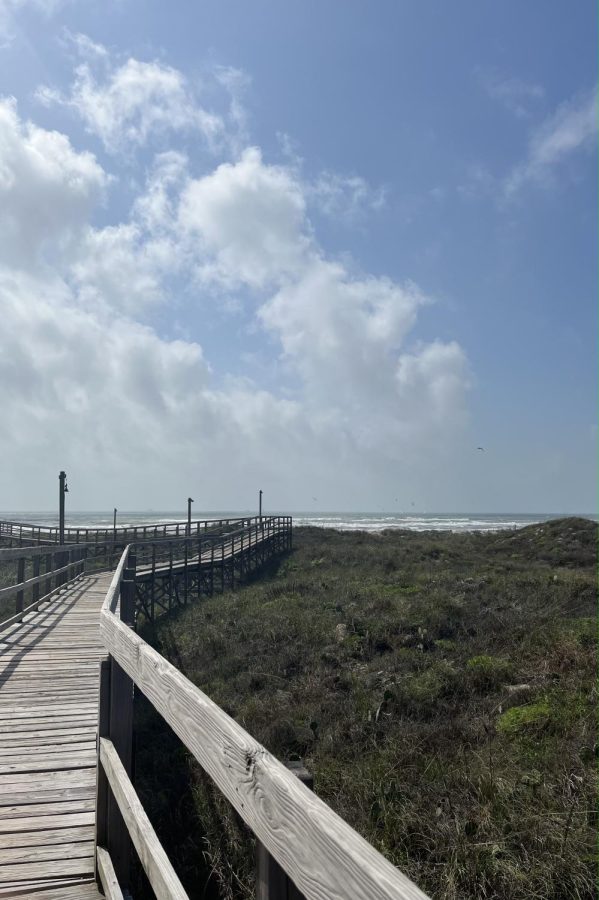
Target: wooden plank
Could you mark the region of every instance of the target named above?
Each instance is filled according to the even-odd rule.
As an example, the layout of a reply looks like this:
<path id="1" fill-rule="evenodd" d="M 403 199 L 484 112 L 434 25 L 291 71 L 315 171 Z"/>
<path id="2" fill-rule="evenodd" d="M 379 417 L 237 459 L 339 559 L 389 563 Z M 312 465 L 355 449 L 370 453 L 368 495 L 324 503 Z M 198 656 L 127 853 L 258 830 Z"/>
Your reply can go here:
<path id="1" fill-rule="evenodd" d="M 93 740 L 96 730 L 93 724 L 87 727 L 75 728 L 71 730 L 67 729 L 50 729 L 43 731 L 27 731 L 6 733 L 2 735 L 2 747 L 10 750 L 13 746 L 28 747 L 37 747 L 41 749 L 51 746 L 63 747 L 72 743 Z"/>
<path id="2" fill-rule="evenodd" d="M 18 893 L 19 900 L 103 900 L 102 896 L 99 892 L 95 882 L 77 883 L 70 885 L 67 883 L 59 887 L 51 886 L 46 882 L 38 882 L 39 887 L 33 886 L 31 891 L 27 890 L 24 894 L 22 889 Z M 9 896 L 8 890 L 0 892 L 4 896 Z"/>
<path id="3" fill-rule="evenodd" d="M 426 895 L 308 789 L 262 746 L 191 682 L 112 614 L 106 602 L 101 614 L 101 631 L 105 646 L 167 721 L 246 822 L 307 898 L 318 900 L 348 896 L 348 885 L 354 900 L 425 900 Z"/>
<path id="4" fill-rule="evenodd" d="M 72 859 L 48 860 L 23 864 L 8 864 L 0 867 L 0 883 L 30 880 L 35 877 L 40 878 L 58 877 L 68 875 L 92 875 L 95 869 L 93 856 Z"/>
<path id="5" fill-rule="evenodd" d="M 117 880 L 110 856 L 106 850 L 101 847 L 97 847 L 97 864 L 100 877 L 106 900 L 123 900 L 123 895 Z"/>
<path id="6" fill-rule="evenodd" d="M 23 806 L 25 802 L 36 804 L 50 803 L 56 801 L 66 801 L 93 800 L 95 794 L 93 786 L 64 787 L 30 790 L 25 793 L 21 790 L 14 791 L 8 784 L 0 793 L 0 819 L 2 812 L 1 807 L 8 807 Z M 74 802 L 71 808 L 75 808 Z"/>
<path id="7" fill-rule="evenodd" d="M 188 900 L 188 897 L 162 847 L 132 785 L 113 745 L 107 738 L 100 738 L 100 760 L 111 788 L 149 881 L 158 900 Z"/>
<path id="8" fill-rule="evenodd" d="M 3 849 L 14 848 L 20 848 L 32 846 L 47 846 L 57 844 L 63 845 L 77 842 L 94 841 L 94 828 L 92 824 L 85 826 L 70 827 L 50 829 L 40 829 L 32 831 L 25 831 L 3 834 L 1 839 L 0 854 Z"/>
<path id="9" fill-rule="evenodd" d="M 95 824 L 94 803 L 90 801 L 86 801 L 90 811 L 71 812 L 72 809 L 81 807 L 85 804 L 81 801 L 77 804 L 64 803 L 54 804 L 43 804 L 37 807 L 33 804 L 10 809 L 13 818 L 5 818 L 0 815 L 0 834 L 6 834 L 17 832 L 70 828 L 74 826 L 86 826 Z M 51 807 L 62 807 L 53 813 Z"/>
<path id="10" fill-rule="evenodd" d="M 25 863 L 67 859 L 74 860 L 83 857 L 93 857 L 94 844 L 93 840 L 79 841 L 72 843 L 54 843 L 42 846 L 0 848 L 0 879 L 3 866 L 12 863 L 26 864 Z"/>
<path id="11" fill-rule="evenodd" d="M 76 770 L 71 773 L 62 771 L 49 771 L 34 777 L 8 774 L 0 775 L 0 803 L 2 796 L 2 789 L 7 788 L 14 792 L 44 790 L 47 786 L 58 787 L 86 787 L 95 783 L 94 774 L 84 770 Z"/>
<path id="12" fill-rule="evenodd" d="M 38 718 L 24 719 L 14 723 L 9 720 L 0 723 L 0 734 L 8 736 L 28 732 L 32 732 L 65 728 L 71 726 L 74 728 L 80 728 L 86 726 L 94 729 L 96 725 L 96 717 L 89 715 L 82 716 L 64 715 L 58 715 L 50 718 Z"/>
<path id="13" fill-rule="evenodd" d="M 5 900 L 10 897 L 19 897 L 20 900 L 24 897 L 32 898 L 32 900 L 43 900 L 44 892 L 49 889 L 59 890 L 81 889 L 94 884 L 88 873 L 70 876 L 61 876 L 57 878 L 40 878 L 29 881 L 8 882 L 0 885 L 0 896 Z M 102 895 L 96 894 L 98 898 Z"/>
<path id="14" fill-rule="evenodd" d="M 93 751 L 81 752 L 73 754 L 49 754 L 36 759 L 30 759 L 26 754 L 15 761 L 12 757 L 10 762 L 0 756 L 0 775 L 15 773 L 38 772 L 46 772 L 53 769 L 56 771 L 81 769 L 86 768 L 95 768 L 96 762 L 96 754 L 94 749 Z"/>
<path id="15" fill-rule="evenodd" d="M 12 745 L 7 746 L 5 740 L 0 747 L 0 764 L 9 764 L 13 762 L 19 762 L 25 753 L 28 761 L 34 761 L 42 759 L 60 757 L 75 753 L 79 753 L 80 751 L 95 752 L 96 743 L 92 739 L 79 743 L 62 744 L 38 747 L 37 741 L 33 746 Z"/>

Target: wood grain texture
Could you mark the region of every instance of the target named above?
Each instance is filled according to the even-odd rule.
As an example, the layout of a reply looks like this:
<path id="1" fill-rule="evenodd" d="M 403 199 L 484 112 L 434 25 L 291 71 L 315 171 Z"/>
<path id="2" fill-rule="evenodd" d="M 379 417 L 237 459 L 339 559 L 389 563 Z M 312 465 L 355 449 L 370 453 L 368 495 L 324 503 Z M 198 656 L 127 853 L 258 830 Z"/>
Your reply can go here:
<path id="1" fill-rule="evenodd" d="M 106 850 L 101 847 L 97 847 L 97 866 L 106 900 L 123 900 L 123 895 L 119 886 L 110 856 Z"/>
<path id="2" fill-rule="evenodd" d="M 188 900 L 188 896 L 182 886 L 158 839 L 112 743 L 107 738 L 100 738 L 100 761 L 140 859 L 147 876 L 158 900 Z"/>
<path id="3" fill-rule="evenodd" d="M 49 887 L 48 883 L 40 882 L 37 887 L 31 890 L 19 891 L 18 896 L 19 900 L 103 900 L 102 896 L 94 882 L 68 884 L 64 884 L 60 887 Z M 11 894 L 0 890 L 0 895 L 8 897 Z"/>
<path id="4" fill-rule="evenodd" d="M 426 895 L 361 837 L 210 699 L 161 656 L 116 618 L 105 603 L 101 615 L 101 633 L 105 646 L 165 719 L 212 778 L 237 811 L 309 900 L 392 900 L 425 900 Z"/>

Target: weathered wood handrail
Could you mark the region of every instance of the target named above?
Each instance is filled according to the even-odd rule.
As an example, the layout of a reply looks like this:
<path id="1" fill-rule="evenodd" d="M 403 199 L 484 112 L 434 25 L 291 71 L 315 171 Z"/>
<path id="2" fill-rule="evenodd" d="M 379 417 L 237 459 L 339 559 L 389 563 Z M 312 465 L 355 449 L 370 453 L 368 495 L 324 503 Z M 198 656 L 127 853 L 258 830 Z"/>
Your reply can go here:
<path id="1" fill-rule="evenodd" d="M 131 550 L 126 548 L 101 609 L 100 630 L 103 643 L 111 657 L 161 714 L 266 848 L 309 900 L 427 900 L 426 895 L 377 851 L 238 724 L 120 619 L 115 613 L 121 599 Z"/>

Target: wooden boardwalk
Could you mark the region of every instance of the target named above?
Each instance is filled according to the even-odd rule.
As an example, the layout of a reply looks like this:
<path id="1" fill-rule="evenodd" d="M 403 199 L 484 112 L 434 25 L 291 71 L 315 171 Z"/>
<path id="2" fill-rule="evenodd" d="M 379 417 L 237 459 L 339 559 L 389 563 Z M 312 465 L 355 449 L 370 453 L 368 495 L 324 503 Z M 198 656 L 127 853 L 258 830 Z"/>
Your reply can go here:
<path id="1" fill-rule="evenodd" d="M 111 573 L 86 577 L 26 617 L 23 622 L 0 635 L 0 896 L 33 896 L 47 900 L 90 900 L 100 897 L 94 881 L 94 857 L 99 661 L 106 653 L 99 636 L 99 612 L 110 583 Z"/>

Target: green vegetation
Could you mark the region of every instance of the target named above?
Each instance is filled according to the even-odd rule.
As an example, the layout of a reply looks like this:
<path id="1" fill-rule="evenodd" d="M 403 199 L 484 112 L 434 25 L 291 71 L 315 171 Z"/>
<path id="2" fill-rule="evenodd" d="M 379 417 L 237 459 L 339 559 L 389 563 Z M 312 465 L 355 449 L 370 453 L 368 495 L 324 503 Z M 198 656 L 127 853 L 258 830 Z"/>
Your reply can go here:
<path id="1" fill-rule="evenodd" d="M 297 529 L 294 551 L 269 572 L 245 588 L 201 601 L 145 630 L 143 635 L 246 729 L 282 760 L 301 757 L 314 775 L 317 793 L 433 898 L 535 898 L 581 900 L 595 896 L 596 766 L 596 526 L 584 519 L 565 519 L 508 533 L 455 535 L 438 533 L 388 532 L 378 535 Z M 136 780 L 144 805 L 192 897 L 248 898 L 252 895 L 253 847 L 244 825 L 148 703 L 139 702 L 136 715 Z M 212 884 L 203 892 L 210 871 Z"/>

